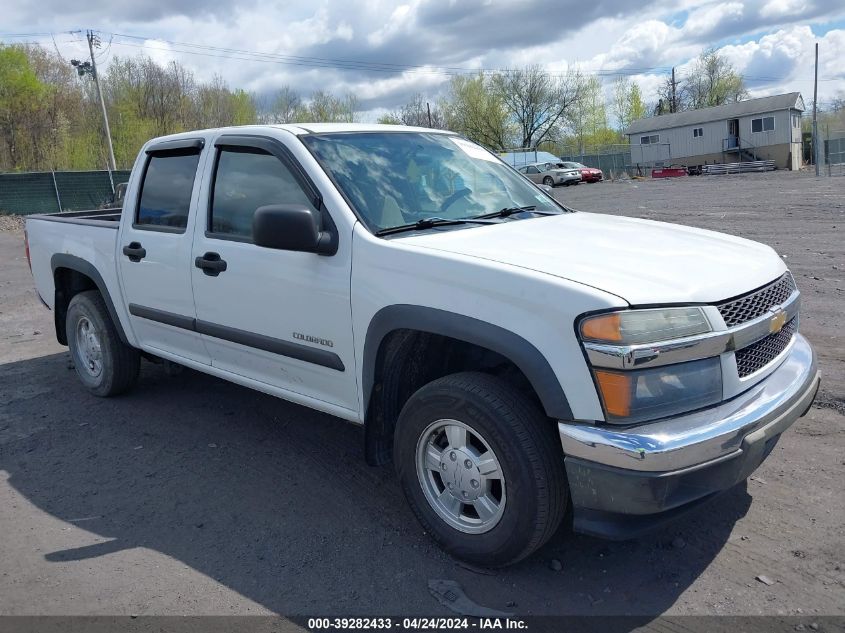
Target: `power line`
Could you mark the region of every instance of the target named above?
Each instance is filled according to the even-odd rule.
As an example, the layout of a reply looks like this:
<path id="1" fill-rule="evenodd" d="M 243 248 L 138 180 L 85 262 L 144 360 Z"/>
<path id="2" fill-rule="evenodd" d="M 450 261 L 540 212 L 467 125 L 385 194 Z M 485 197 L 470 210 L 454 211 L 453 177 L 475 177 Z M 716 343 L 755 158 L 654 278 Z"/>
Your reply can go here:
<path id="1" fill-rule="evenodd" d="M 510 72 L 512 68 L 495 68 L 424 65 L 306 56 L 266 52 L 176 41 L 160 38 L 100 31 L 111 36 L 108 48 L 100 54 L 105 57 L 110 51 L 112 45 L 223 59 L 242 61 L 253 61 L 312 68 L 321 68 L 339 70 L 354 70 L 366 72 L 403 73 L 449 76 L 483 73 L 489 74 Z M 672 69 L 666 66 L 633 67 L 614 70 L 576 68 L 572 69 L 584 74 L 602 77 L 621 77 L 648 74 L 668 74 Z M 814 79 L 744 75 L 744 79 L 751 82 L 772 83 L 783 81 L 795 81 L 808 82 Z M 0 38 L 39 37 L 53 37 L 53 32 L 37 33 L 0 34 Z M 838 81 L 838 78 L 819 78 L 818 81 Z M 126 39 L 141 42 L 141 45 L 119 40 Z M 567 73 L 553 72 L 549 74 L 560 76 Z M 168 47 L 153 45 L 157 42 L 168 45 Z M 40 43 L 34 41 L 21 43 Z"/>
<path id="2" fill-rule="evenodd" d="M 242 60 L 246 59 L 301 66 L 383 72 L 421 72 L 425 74 L 442 74 L 446 75 L 506 72 L 513 69 L 503 68 L 474 68 L 447 66 L 402 64 L 346 59 L 316 57 L 264 52 L 174 41 L 161 38 L 112 33 L 116 37 L 130 39 L 144 42 L 144 45 L 133 45 L 126 42 L 114 42 L 118 45 L 152 49 Z M 580 71 L 601 76 L 626 76 L 668 70 L 668 67 L 648 67 L 646 68 L 629 68 L 621 70 L 610 70 Z M 180 48 L 176 49 L 151 46 L 148 42 L 159 42 Z"/>

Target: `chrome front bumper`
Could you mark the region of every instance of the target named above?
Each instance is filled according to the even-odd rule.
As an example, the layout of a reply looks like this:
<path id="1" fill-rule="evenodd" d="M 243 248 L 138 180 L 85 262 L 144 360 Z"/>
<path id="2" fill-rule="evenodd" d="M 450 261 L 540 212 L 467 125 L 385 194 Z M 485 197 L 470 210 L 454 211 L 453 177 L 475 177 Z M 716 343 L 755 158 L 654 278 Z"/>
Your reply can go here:
<path id="1" fill-rule="evenodd" d="M 559 422 L 559 432 L 565 455 L 620 468 L 638 471 L 668 471 L 686 468 L 729 456 L 742 450 L 742 442 L 749 434 L 761 431 L 768 437 L 779 434 L 806 412 L 812 402 L 820 380 L 814 352 L 804 337 L 797 333 L 780 366 L 765 379 L 734 399 L 712 408 L 626 429 Z"/>
<path id="2" fill-rule="evenodd" d="M 620 539 L 634 537 L 706 499 L 743 481 L 758 467 L 774 447 L 781 434 L 810 408 L 821 380 L 814 352 L 804 337 L 796 333 L 778 367 L 766 378 L 735 398 L 720 405 L 693 413 L 624 429 L 562 422 L 559 426 L 573 508 L 575 530 L 598 536 Z"/>

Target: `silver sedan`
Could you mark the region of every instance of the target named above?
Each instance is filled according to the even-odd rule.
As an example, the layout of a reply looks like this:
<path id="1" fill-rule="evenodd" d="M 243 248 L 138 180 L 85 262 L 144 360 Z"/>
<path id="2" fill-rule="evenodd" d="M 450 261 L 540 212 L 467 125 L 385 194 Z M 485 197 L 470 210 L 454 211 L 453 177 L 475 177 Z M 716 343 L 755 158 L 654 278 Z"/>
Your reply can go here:
<path id="1" fill-rule="evenodd" d="M 555 163 L 536 163 L 518 167 L 518 171 L 535 183 L 542 184 L 549 186 L 578 184 L 581 180 L 581 174 L 579 170 L 562 168 L 558 167 Z"/>

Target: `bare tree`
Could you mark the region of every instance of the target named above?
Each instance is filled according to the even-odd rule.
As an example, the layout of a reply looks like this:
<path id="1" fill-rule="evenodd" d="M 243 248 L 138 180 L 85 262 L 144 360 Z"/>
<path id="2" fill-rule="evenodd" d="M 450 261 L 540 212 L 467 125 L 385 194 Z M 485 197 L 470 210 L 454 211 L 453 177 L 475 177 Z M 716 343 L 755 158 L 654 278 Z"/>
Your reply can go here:
<path id="1" fill-rule="evenodd" d="M 679 79 L 675 86 L 676 111 L 716 106 L 740 101 L 749 97 L 742 75 L 736 71 L 727 59 L 715 49 L 711 48 L 703 51 L 690 68 L 683 79 Z M 664 114 L 672 111 L 671 106 L 673 89 L 671 76 L 667 76 L 658 89 L 659 100 L 654 114 Z"/>
<path id="2" fill-rule="evenodd" d="M 702 52 L 690 70 L 684 82 L 683 93 L 689 109 L 694 109 L 721 105 L 742 100 L 748 96 L 743 77 L 737 72 L 726 58 L 714 49 L 710 48 Z"/>
<path id="3" fill-rule="evenodd" d="M 537 64 L 520 69 L 510 70 L 493 76 L 493 86 L 519 129 L 522 147 L 533 148 L 551 134 L 555 127 L 561 123 L 568 110 L 578 103 L 582 96 L 583 82 L 579 72 L 571 70 L 559 76 L 554 76 Z"/>
<path id="4" fill-rule="evenodd" d="M 298 112 L 302 106 L 302 101 L 299 95 L 294 89 L 286 85 L 276 92 L 270 107 L 269 118 L 270 122 L 278 124 L 282 124 L 294 122 Z"/>
<path id="5" fill-rule="evenodd" d="M 342 97 L 338 97 L 326 91 L 318 90 L 312 94 L 308 103 L 303 107 L 298 108 L 295 117 L 297 122 L 355 122 L 358 103 L 357 97 L 351 94 Z"/>
<path id="6" fill-rule="evenodd" d="M 446 129 L 446 117 L 443 109 L 436 104 L 432 105 L 422 94 L 416 93 L 409 102 L 396 111 L 387 113 L 380 118 L 380 122 L 438 129 Z"/>

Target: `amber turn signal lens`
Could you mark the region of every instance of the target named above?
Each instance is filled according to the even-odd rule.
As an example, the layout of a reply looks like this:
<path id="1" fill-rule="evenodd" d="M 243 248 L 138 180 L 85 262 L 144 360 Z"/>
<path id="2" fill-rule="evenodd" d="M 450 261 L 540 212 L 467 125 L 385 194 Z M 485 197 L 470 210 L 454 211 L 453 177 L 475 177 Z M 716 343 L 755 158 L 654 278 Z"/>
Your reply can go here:
<path id="1" fill-rule="evenodd" d="M 595 374 L 600 390 L 605 409 L 608 414 L 619 417 L 624 417 L 629 416 L 631 409 L 632 381 L 635 378 L 630 375 L 596 370 Z"/>
<path id="2" fill-rule="evenodd" d="M 613 313 L 590 318 L 584 320 L 581 326 L 581 333 L 583 338 L 602 341 L 608 341 L 617 342 L 622 340 L 621 323 L 621 317 L 619 313 Z"/>

